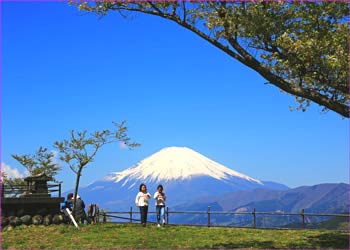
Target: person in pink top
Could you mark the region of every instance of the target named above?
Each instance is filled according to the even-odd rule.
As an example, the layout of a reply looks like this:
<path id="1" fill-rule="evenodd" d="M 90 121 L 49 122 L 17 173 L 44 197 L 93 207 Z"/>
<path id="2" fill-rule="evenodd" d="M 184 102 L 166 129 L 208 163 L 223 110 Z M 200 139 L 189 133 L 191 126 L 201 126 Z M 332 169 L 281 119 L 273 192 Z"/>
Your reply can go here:
<path id="1" fill-rule="evenodd" d="M 147 188 L 145 184 L 142 183 L 140 186 L 139 191 L 137 195 L 135 200 L 136 206 L 138 206 L 140 208 L 141 220 L 141 224 L 144 226 L 146 226 L 147 221 L 147 217 L 149 200 L 151 197 L 151 195 L 147 192 Z"/>

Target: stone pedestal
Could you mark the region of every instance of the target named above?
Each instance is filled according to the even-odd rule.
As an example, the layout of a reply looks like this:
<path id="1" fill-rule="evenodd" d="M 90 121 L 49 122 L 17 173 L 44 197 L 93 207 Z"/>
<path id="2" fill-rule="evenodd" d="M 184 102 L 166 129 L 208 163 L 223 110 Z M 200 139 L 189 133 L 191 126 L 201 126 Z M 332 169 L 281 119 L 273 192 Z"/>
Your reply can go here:
<path id="1" fill-rule="evenodd" d="M 46 197 L 42 197 L 30 196 L 32 197 L 8 198 L 2 198 L 2 205 L 1 203 L 2 211 L 2 216 L 18 216 L 29 215 L 33 216 L 38 214 L 40 215 L 55 214 L 59 214 L 60 212 L 61 203 L 65 201 L 63 197 L 56 197 L 52 198 L 50 197 L 44 198 Z"/>

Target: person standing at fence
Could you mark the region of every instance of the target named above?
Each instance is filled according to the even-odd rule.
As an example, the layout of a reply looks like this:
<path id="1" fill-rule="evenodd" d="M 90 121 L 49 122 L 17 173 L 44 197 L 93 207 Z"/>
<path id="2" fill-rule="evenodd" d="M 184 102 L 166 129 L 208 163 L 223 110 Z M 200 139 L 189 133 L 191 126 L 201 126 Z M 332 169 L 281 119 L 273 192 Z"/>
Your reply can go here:
<path id="1" fill-rule="evenodd" d="M 160 224 L 161 222 L 163 226 L 165 223 L 165 205 L 166 197 L 164 193 L 163 192 L 163 186 L 158 184 L 157 191 L 154 195 L 155 203 L 156 207 L 157 219 L 157 226 L 160 227 Z"/>
<path id="2" fill-rule="evenodd" d="M 135 200 L 136 206 L 140 207 L 141 221 L 142 226 L 146 226 L 147 221 L 147 217 L 149 200 L 151 197 L 151 195 L 147 192 L 147 188 L 145 184 L 142 183 L 139 188 L 139 191 L 137 195 Z"/>

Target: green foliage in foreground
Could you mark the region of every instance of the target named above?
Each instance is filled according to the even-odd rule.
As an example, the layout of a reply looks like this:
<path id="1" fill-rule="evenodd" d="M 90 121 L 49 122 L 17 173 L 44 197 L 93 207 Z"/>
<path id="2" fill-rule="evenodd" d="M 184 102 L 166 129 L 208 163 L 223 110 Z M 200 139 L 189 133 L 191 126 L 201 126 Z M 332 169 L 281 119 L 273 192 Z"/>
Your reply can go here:
<path id="1" fill-rule="evenodd" d="M 250 229 L 228 228 L 214 228 L 179 226 L 168 226 L 161 228 L 149 224 L 145 229 L 138 224 L 131 225 L 125 224 L 107 224 L 89 225 L 85 225 L 78 231 L 72 226 L 67 225 L 35 226 L 21 226 L 9 231 L 3 232 L 2 239 L 2 248 L 41 248 L 56 249 L 79 248 L 172 248 L 340 248 L 349 249 L 349 233 L 345 232 L 310 230 L 270 230 Z"/>

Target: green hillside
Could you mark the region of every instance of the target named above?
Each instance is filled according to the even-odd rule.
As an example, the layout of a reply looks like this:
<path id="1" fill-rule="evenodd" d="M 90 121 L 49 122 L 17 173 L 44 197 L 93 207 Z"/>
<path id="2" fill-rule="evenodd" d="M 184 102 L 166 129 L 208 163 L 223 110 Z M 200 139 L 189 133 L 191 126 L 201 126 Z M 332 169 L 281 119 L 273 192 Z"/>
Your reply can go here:
<path id="1" fill-rule="evenodd" d="M 310 228 L 322 229 L 337 230 L 349 230 L 349 223 L 348 218 L 342 217 L 335 217 L 326 221 L 315 224 L 310 226 Z"/>
<path id="2" fill-rule="evenodd" d="M 79 232 L 72 226 L 65 225 L 51 226 L 21 226 L 11 230 L 3 232 L 2 237 L 2 246 L 4 249 L 9 248 L 28 248 L 65 249 L 78 248 L 82 249 L 91 248 L 158 248 L 162 249 L 167 248 L 339 248 L 349 249 L 348 237 L 349 239 L 349 233 L 343 232 L 312 230 L 267 230 L 255 229 L 221 228 L 193 227 L 183 226 L 167 226 L 163 228 L 158 228 L 153 225 L 149 225 L 144 228 L 139 225 L 119 224 L 107 223 L 103 224 L 83 226 Z"/>

